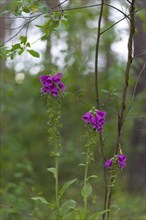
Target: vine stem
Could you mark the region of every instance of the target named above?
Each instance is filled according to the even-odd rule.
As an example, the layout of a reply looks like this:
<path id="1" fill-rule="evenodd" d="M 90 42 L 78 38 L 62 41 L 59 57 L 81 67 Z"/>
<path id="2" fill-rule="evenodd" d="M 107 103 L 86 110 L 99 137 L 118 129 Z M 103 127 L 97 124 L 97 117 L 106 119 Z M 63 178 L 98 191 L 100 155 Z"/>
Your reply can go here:
<path id="1" fill-rule="evenodd" d="M 130 12 L 130 29 L 128 41 L 128 55 L 126 67 L 125 72 L 125 78 L 123 90 L 122 94 L 122 98 L 121 107 L 118 116 L 117 136 L 116 145 L 114 151 L 115 156 L 117 154 L 118 154 L 119 147 L 120 145 L 121 133 L 125 119 L 126 102 L 127 92 L 129 84 L 129 77 L 131 66 L 133 59 L 133 47 L 132 49 L 133 43 L 133 38 L 135 31 L 135 16 L 134 12 L 135 8 L 135 0 L 133 0 L 131 1 Z M 110 188 L 110 192 L 107 199 L 108 207 L 107 206 L 108 210 L 110 207 L 112 195 L 112 188 Z M 109 219 L 109 211 L 107 214 L 107 220 Z M 112 183 L 113 179 L 113 177 L 111 180 Z"/>

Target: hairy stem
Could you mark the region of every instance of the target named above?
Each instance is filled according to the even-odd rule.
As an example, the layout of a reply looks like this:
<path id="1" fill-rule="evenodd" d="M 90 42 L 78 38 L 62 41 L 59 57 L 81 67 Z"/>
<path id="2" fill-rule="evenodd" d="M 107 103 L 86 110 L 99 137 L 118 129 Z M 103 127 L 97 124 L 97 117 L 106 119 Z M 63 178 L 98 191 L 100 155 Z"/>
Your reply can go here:
<path id="1" fill-rule="evenodd" d="M 59 206 L 60 206 L 59 201 L 59 191 L 58 176 L 58 166 L 59 162 L 58 157 L 57 155 L 55 160 L 56 170 L 56 176 L 55 180 L 56 178 L 55 186 L 56 200 L 57 215 L 58 219 L 60 217 L 60 213 Z"/>
<path id="2" fill-rule="evenodd" d="M 89 160 L 89 151 L 87 148 L 86 162 L 85 170 L 84 179 L 84 187 L 86 187 L 87 183 L 88 172 Z M 85 197 L 84 200 L 84 210 L 83 219 L 86 220 L 87 205 L 87 197 Z"/>

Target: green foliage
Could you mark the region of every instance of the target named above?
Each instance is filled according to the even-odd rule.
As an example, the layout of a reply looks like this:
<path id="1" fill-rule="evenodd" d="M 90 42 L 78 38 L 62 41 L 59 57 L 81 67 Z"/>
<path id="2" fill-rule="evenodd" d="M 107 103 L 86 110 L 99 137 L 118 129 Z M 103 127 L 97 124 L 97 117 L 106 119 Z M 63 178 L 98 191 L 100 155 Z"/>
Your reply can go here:
<path id="1" fill-rule="evenodd" d="M 73 179 L 73 180 L 68 181 L 64 183 L 64 184 L 60 190 L 59 193 L 59 197 L 61 198 L 66 191 L 71 185 L 77 181 L 77 179 Z"/>
<path id="2" fill-rule="evenodd" d="M 14 59 L 14 57 L 17 53 L 19 56 L 25 51 L 26 51 L 34 57 L 39 58 L 40 56 L 38 52 L 33 50 L 28 49 L 26 49 L 31 47 L 31 46 L 29 42 L 27 41 L 27 37 L 25 36 L 20 36 L 20 42 L 12 45 L 12 47 L 8 50 L 6 50 L 5 56 L 7 56 L 11 58 L 12 59 Z"/>
<path id="3" fill-rule="evenodd" d="M 17 0 L 13 1 L 6 1 L 6 2 L 3 7 L 3 12 L 2 10 L 1 15 L 7 14 L 10 13 L 14 14 L 16 16 L 20 16 L 22 15 L 23 17 L 23 12 L 27 13 L 28 14 L 32 14 L 37 12 L 38 13 L 47 13 L 49 12 L 49 8 L 45 2 L 46 1 L 32 0 L 34 1 L 30 0 Z"/>
<path id="4" fill-rule="evenodd" d="M 94 145 L 99 146 L 95 133 L 88 131 L 87 135 L 82 139 L 84 132 L 84 128 L 81 117 L 89 108 L 95 104 L 94 75 L 94 64 L 90 62 L 94 60 L 96 27 L 88 24 L 93 23 L 97 23 L 97 9 L 86 9 L 80 12 L 74 11 L 67 13 L 59 12 L 48 14 L 49 7 L 43 1 L 28 1 L 9 1 L 3 14 L 11 13 L 21 16 L 24 11 L 29 16 L 37 16 L 39 12 L 45 14 L 45 23 L 41 25 L 36 25 L 42 33 L 42 40 L 44 40 L 53 33 L 58 40 L 63 32 L 67 33 L 64 40 L 67 42 L 67 49 L 61 52 L 64 59 L 64 66 L 63 71 L 67 87 L 69 92 L 65 100 L 61 99 L 62 105 L 62 119 L 60 124 L 60 101 L 57 99 L 48 100 L 48 112 L 46 115 L 46 99 L 39 94 L 40 84 L 37 76 L 33 76 L 28 73 L 25 74 L 25 78 L 20 85 L 15 79 L 15 70 L 5 68 L 2 73 L 2 81 L 1 85 L 2 95 L 2 102 L 1 109 L 3 118 L 1 119 L 2 125 L 2 167 L 2 206 L 1 215 L 3 220 L 12 219 L 16 220 L 47 219 L 55 220 L 55 216 L 48 208 L 54 209 L 56 208 L 52 201 L 54 198 L 54 183 L 46 171 L 46 167 L 53 166 L 53 158 L 48 156 L 51 150 L 51 155 L 57 157 L 63 154 L 63 160 L 60 161 L 59 169 L 61 170 L 60 176 L 60 185 L 62 185 L 59 194 L 63 201 L 60 211 L 64 219 L 79 219 L 83 211 L 81 206 L 80 190 L 81 186 L 79 181 L 78 186 L 69 187 L 76 182 L 76 177 L 81 180 L 83 168 L 78 167 L 79 162 L 85 169 L 87 162 L 82 163 L 82 153 L 84 142 L 90 150 L 90 158 L 92 160 L 92 168 L 89 167 L 89 172 L 98 174 L 98 180 L 96 175 L 87 176 L 87 184 L 81 189 L 83 198 L 89 198 L 88 207 L 91 213 L 87 209 L 88 218 L 93 220 L 100 219 L 103 213 L 110 210 L 99 211 L 103 209 L 101 202 L 103 199 L 101 195 L 103 191 L 103 184 L 101 179 L 102 169 L 100 157 L 97 149 Z M 116 119 L 121 99 L 121 91 L 124 79 L 123 76 L 125 65 L 111 50 L 112 65 L 106 65 L 108 58 L 108 49 L 119 37 L 113 30 L 102 36 L 101 52 L 104 56 L 104 63 L 100 70 L 100 74 L 99 79 L 100 83 L 99 88 L 102 108 L 107 112 L 106 125 L 104 129 L 104 148 L 106 155 L 111 155 L 115 142 L 115 133 L 117 126 Z M 137 218 L 145 219 L 143 200 L 142 195 L 135 195 L 126 193 L 121 189 L 123 185 L 118 185 L 117 190 L 122 191 L 115 195 L 116 205 L 111 208 L 111 213 L 112 219 L 130 219 Z M 130 109 L 127 113 L 125 125 L 122 135 L 123 149 L 128 153 L 130 159 L 129 146 L 131 145 L 129 137 L 132 132 L 132 126 L 134 121 L 134 117 L 144 116 L 141 110 L 145 96 L 143 93 L 137 95 L 131 106 L 131 89 L 134 85 L 135 79 L 132 75 L 133 79 L 128 92 L 127 102 Z M 15 60 L 15 54 L 21 55 L 25 51 L 35 57 L 39 57 L 38 52 L 31 49 L 31 46 L 26 36 L 20 36 L 20 41 L 12 43 L 12 48 L 2 47 L 2 58 L 8 55 Z M 128 168 L 124 180 L 119 176 L 118 182 L 127 184 L 129 176 Z M 49 68 L 53 68 L 58 69 L 57 63 L 51 61 Z M 56 178 L 56 168 L 47 168 Z M 103 23 L 103 29 L 110 25 L 110 21 Z M 42 74 L 48 74 L 48 70 L 42 62 L 45 70 Z M 92 188 L 98 192 L 98 197 L 92 193 Z M 56 128 L 61 130 L 62 140 Z M 57 150 L 53 148 L 56 141 L 57 143 Z M 47 135 L 47 118 L 49 118 L 48 123 L 48 134 Z M 111 172 L 111 177 L 115 177 L 115 173 Z M 70 178 L 75 178 L 67 182 L 64 181 Z M 47 53 L 46 60 L 51 55 Z M 61 129 L 61 123 L 65 125 Z M 74 198 L 74 200 L 68 200 L 68 198 Z M 56 106 L 53 111 L 51 107 Z M 92 186 L 88 181 L 92 181 Z M 45 198 L 41 195 L 45 193 Z M 56 152 L 59 148 L 60 153 Z M 48 135 L 49 134 L 49 145 L 48 142 Z M 124 189 L 128 190 L 125 185 Z"/>
<path id="5" fill-rule="evenodd" d="M 64 220 L 65 218 L 70 211 L 76 207 L 76 201 L 72 200 L 67 200 L 69 201 L 64 202 L 61 207 L 60 209 L 61 217 L 62 215 Z"/>
<path id="6" fill-rule="evenodd" d="M 38 52 L 33 50 L 26 50 L 34 57 L 39 58 L 40 56 Z"/>
<path id="7" fill-rule="evenodd" d="M 86 199 L 87 199 L 88 196 L 91 195 L 92 191 L 92 187 L 90 183 L 87 183 L 87 184 L 83 186 L 81 193 L 85 200 Z"/>
<path id="8" fill-rule="evenodd" d="M 47 172 L 48 171 L 52 173 L 54 178 L 56 179 L 56 168 L 47 168 Z"/>

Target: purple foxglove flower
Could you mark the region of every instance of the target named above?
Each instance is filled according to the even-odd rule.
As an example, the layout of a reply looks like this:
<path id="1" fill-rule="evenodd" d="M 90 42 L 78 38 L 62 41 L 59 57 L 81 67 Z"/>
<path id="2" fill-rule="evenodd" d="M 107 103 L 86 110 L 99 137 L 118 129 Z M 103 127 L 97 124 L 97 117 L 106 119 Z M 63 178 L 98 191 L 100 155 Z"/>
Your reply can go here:
<path id="1" fill-rule="evenodd" d="M 58 85 L 63 92 L 66 88 L 66 87 L 61 81 Z"/>
<path id="2" fill-rule="evenodd" d="M 103 130 L 102 127 L 102 126 L 97 125 L 96 128 L 100 134 Z"/>
<path id="3" fill-rule="evenodd" d="M 51 92 L 50 93 L 53 97 L 57 97 L 59 94 L 59 93 L 58 89 L 54 86 L 51 88 Z"/>
<path id="4" fill-rule="evenodd" d="M 126 165 L 126 155 L 122 154 L 120 155 L 118 155 L 118 163 L 121 168 L 124 168 Z"/>
<path id="5" fill-rule="evenodd" d="M 118 155 L 118 161 L 123 162 L 127 161 L 126 160 L 126 155 L 122 154 L 120 155 Z"/>
<path id="6" fill-rule="evenodd" d="M 49 94 L 50 93 L 50 89 L 47 87 L 43 87 L 42 89 L 41 87 L 41 92 L 45 94 Z"/>
<path id="7" fill-rule="evenodd" d="M 126 166 L 126 162 L 122 161 L 123 162 L 118 161 L 118 163 L 121 169 L 122 167 L 122 169 Z"/>
<path id="8" fill-rule="evenodd" d="M 40 78 L 40 81 L 42 85 L 45 85 L 46 80 L 50 77 L 47 75 L 45 75 L 43 76 L 38 77 Z"/>
<path id="9" fill-rule="evenodd" d="M 112 166 L 112 159 L 110 159 L 106 161 L 105 164 L 105 168 L 108 169 Z"/>
<path id="10" fill-rule="evenodd" d="M 100 111 L 102 110 L 97 110 L 96 113 L 96 115 L 99 115 L 103 118 L 105 118 L 106 112 Z"/>
<path id="11" fill-rule="evenodd" d="M 59 71 L 56 75 L 60 78 L 64 75 L 60 72 Z"/>
<path id="12" fill-rule="evenodd" d="M 93 116 L 91 116 L 90 121 L 93 128 L 96 128 L 97 124 L 97 121 L 95 117 Z"/>
<path id="13" fill-rule="evenodd" d="M 58 84 L 61 82 L 59 81 L 61 81 L 59 76 L 55 75 L 53 78 L 53 81 Z"/>
<path id="14" fill-rule="evenodd" d="M 82 116 L 82 120 L 87 124 L 90 123 L 90 120 L 92 116 L 91 112 L 87 112 Z"/>
<path id="15" fill-rule="evenodd" d="M 53 84 L 53 79 L 54 77 L 52 75 L 50 78 L 49 76 L 47 80 L 46 78 L 45 85 L 46 86 L 51 87 Z"/>

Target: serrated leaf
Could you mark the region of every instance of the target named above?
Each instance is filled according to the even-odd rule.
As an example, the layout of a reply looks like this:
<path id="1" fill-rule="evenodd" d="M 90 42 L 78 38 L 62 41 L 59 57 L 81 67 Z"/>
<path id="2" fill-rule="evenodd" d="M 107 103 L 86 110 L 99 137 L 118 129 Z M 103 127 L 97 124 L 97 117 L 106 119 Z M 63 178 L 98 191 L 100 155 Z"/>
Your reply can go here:
<path id="1" fill-rule="evenodd" d="M 81 193 L 84 198 L 87 198 L 92 192 L 92 187 L 90 183 L 87 183 L 87 184 L 83 186 Z"/>
<path id="2" fill-rule="evenodd" d="M 56 180 L 56 168 L 47 168 L 47 171 L 51 172 Z"/>
<path id="3" fill-rule="evenodd" d="M 62 197 L 65 192 L 68 188 L 68 187 L 77 181 L 77 178 L 75 179 L 68 181 L 64 184 L 59 192 L 60 197 Z"/>
<path id="4" fill-rule="evenodd" d="M 37 51 L 31 50 L 26 50 L 34 57 L 39 58 L 40 56 L 40 55 Z"/>
<path id="5" fill-rule="evenodd" d="M 70 212 L 70 210 L 75 208 L 76 206 L 76 201 L 72 200 L 67 200 L 69 201 L 64 202 L 61 207 L 60 210 L 61 215 L 64 217 Z"/>

